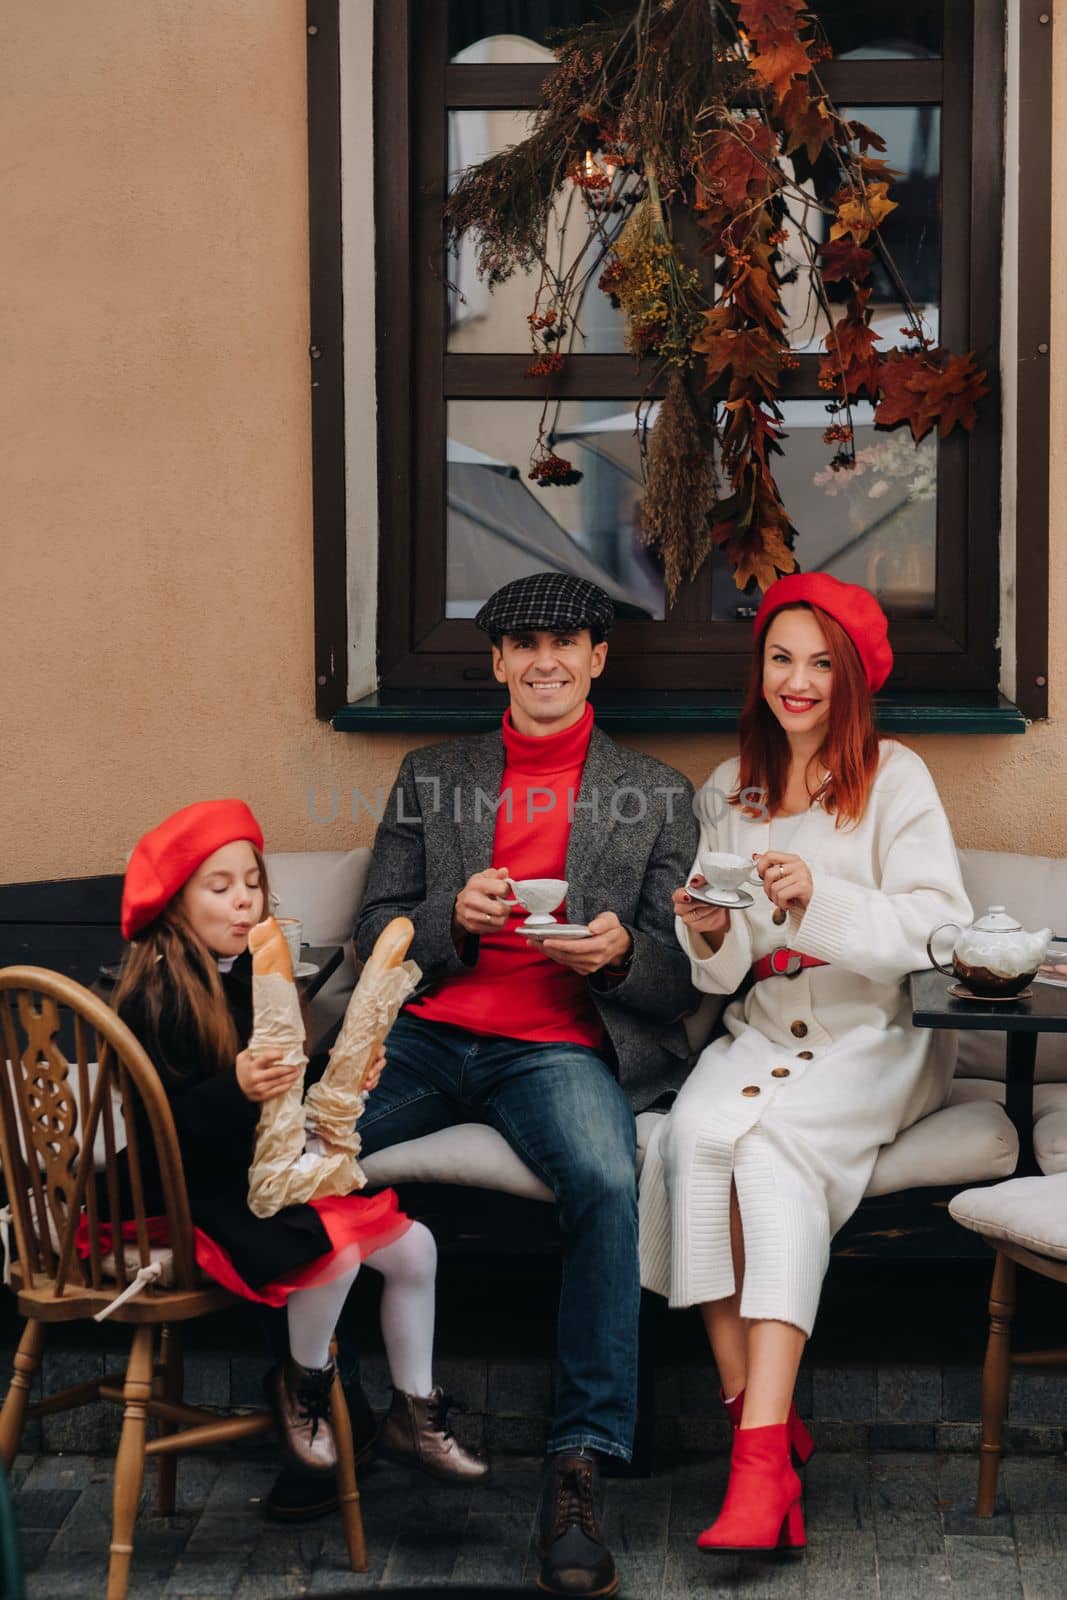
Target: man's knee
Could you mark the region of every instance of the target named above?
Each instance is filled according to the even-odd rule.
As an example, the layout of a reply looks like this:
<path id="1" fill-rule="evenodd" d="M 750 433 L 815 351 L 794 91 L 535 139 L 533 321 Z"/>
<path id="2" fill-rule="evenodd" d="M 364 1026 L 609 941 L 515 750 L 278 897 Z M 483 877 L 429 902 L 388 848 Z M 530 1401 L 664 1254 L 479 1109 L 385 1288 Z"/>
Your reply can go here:
<path id="1" fill-rule="evenodd" d="M 561 1205 L 576 1205 L 582 1208 L 601 1206 L 625 1208 L 634 1205 L 636 1198 L 636 1171 L 633 1147 L 621 1140 L 609 1148 L 585 1147 L 567 1162 L 561 1174 L 559 1198 Z"/>

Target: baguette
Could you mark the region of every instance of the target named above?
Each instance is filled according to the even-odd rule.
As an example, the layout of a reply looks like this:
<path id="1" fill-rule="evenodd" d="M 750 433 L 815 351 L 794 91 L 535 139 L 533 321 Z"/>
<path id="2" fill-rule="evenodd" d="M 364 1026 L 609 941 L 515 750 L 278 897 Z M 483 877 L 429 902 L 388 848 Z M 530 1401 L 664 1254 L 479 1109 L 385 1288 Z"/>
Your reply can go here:
<path id="1" fill-rule="evenodd" d="M 369 974 L 398 967 L 403 963 L 415 934 L 414 924 L 408 918 L 401 916 L 391 920 L 380 933 L 363 969 Z"/>
<path id="2" fill-rule="evenodd" d="M 254 976 L 278 975 L 293 983 L 292 963 L 288 944 L 279 925 L 274 917 L 268 917 L 251 929 L 249 936 L 249 948 L 252 955 L 252 967 Z"/>

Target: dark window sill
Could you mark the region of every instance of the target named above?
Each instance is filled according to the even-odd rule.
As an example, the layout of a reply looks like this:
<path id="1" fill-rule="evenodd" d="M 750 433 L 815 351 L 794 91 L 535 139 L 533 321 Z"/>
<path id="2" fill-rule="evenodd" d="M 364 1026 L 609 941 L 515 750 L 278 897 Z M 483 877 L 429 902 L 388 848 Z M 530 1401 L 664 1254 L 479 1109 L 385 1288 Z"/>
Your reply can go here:
<path id="1" fill-rule="evenodd" d="M 499 690 L 440 690 L 380 691 L 339 709 L 330 720 L 334 730 L 360 732 L 477 732 L 498 726 L 506 701 Z M 593 696 L 598 724 L 608 732 L 728 732 L 736 730 L 740 699 L 736 694 L 690 691 L 601 691 Z M 888 733 L 1022 734 L 1029 723 L 1019 708 L 999 694 L 917 694 L 881 695 L 876 702 L 879 728 Z"/>

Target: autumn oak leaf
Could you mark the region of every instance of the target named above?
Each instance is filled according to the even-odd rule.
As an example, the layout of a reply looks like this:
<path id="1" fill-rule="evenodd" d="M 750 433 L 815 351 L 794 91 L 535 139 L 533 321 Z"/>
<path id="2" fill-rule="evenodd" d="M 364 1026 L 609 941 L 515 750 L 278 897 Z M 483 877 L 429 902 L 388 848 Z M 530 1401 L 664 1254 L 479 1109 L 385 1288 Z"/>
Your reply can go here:
<path id="1" fill-rule="evenodd" d="M 835 124 L 827 111 L 825 100 L 809 98 L 798 84 L 787 95 L 782 108 L 783 120 L 788 137 L 784 152 L 789 156 L 801 148 L 805 149 L 809 162 L 814 165 L 828 140 L 833 136 Z M 801 94 L 797 96 L 796 89 L 801 88 Z"/>
<path id="2" fill-rule="evenodd" d="M 735 381 L 752 381 L 771 399 L 778 387 L 781 355 L 780 348 L 763 329 L 754 328 L 710 338 L 703 334 L 692 348 L 707 354 L 707 361 L 704 388 L 712 387 L 729 369 Z"/>
<path id="3" fill-rule="evenodd" d="M 858 245 L 864 244 L 872 231 L 879 226 L 891 212 L 897 208 L 897 203 L 887 198 L 888 182 L 876 182 L 868 185 L 865 193 L 855 193 L 838 205 L 836 219 L 830 229 L 830 239 L 835 240 L 850 234 Z"/>
<path id="4" fill-rule="evenodd" d="M 813 67 L 805 44 L 790 31 L 758 39 L 758 53 L 749 58 L 749 68 L 765 84 L 772 89 L 780 100 L 787 94 L 795 78 L 807 76 Z"/>
<path id="5" fill-rule="evenodd" d="M 866 319 L 866 307 L 871 291 L 861 290 L 850 300 L 847 315 L 826 334 L 822 342 L 828 353 L 820 363 L 820 382 L 830 389 L 841 386 L 850 397 L 865 391 L 872 400 L 877 396 L 881 380 L 881 365 L 875 345 L 882 339 L 870 327 Z"/>
<path id="6" fill-rule="evenodd" d="M 869 275 L 875 259 L 873 252 L 843 237 L 823 244 L 819 247 L 820 264 L 823 277 L 826 282 L 835 282 L 847 280 L 857 283 L 865 281 Z"/>
<path id="7" fill-rule="evenodd" d="M 922 397 L 931 370 L 930 365 L 923 357 L 905 351 L 894 351 L 889 353 L 882 363 L 879 375 L 880 396 L 874 415 L 875 425 L 890 429 L 907 421 L 917 444 L 934 423 L 932 418 L 920 424 Z M 918 381 L 915 388 L 910 387 L 913 379 Z"/>
<path id="8" fill-rule="evenodd" d="M 802 14 L 808 10 L 809 0 L 738 0 L 738 14 L 740 23 L 750 36 L 754 36 L 797 31 L 802 25 Z"/>

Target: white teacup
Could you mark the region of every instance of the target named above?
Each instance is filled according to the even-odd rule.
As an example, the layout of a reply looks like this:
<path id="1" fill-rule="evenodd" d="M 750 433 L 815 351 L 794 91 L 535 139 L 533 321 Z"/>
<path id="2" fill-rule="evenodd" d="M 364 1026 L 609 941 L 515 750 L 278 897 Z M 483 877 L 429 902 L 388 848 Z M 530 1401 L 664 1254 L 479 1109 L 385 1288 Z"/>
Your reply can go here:
<path id="1" fill-rule="evenodd" d="M 569 885 L 567 880 L 545 879 L 513 880 L 509 878 L 508 883 L 519 904 L 529 913 L 525 921 L 531 925 L 552 924 L 556 919 L 551 913 L 565 900 Z"/>
<path id="2" fill-rule="evenodd" d="M 735 894 L 745 882 L 758 878 L 752 862 L 731 852 L 705 851 L 698 856 L 699 867 L 711 893 Z"/>
<path id="3" fill-rule="evenodd" d="M 301 962 L 302 928 L 302 919 L 282 916 L 276 919 L 289 947 L 291 962 L 294 972 Z"/>

